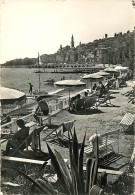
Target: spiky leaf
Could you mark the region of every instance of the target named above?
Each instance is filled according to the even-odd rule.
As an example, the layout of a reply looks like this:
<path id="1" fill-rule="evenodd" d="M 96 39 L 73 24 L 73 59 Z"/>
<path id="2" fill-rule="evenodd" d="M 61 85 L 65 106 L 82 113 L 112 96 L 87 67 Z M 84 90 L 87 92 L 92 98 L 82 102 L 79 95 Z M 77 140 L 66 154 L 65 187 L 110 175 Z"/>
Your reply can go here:
<path id="1" fill-rule="evenodd" d="M 93 185 L 93 179 L 94 177 L 93 176 L 95 163 L 95 159 L 92 159 L 92 161 L 90 167 L 90 175 L 89 188 L 89 192 L 90 190 Z"/>
<path id="2" fill-rule="evenodd" d="M 83 161 L 84 151 L 84 147 L 85 143 L 86 131 L 84 137 L 82 144 L 81 143 L 81 147 L 79 157 L 79 172 L 80 178 L 83 186 L 84 188 L 84 184 L 83 173 Z"/>
<path id="3" fill-rule="evenodd" d="M 48 181 L 45 177 L 43 181 L 42 179 L 37 179 L 36 182 L 37 182 L 42 186 L 44 187 L 42 188 L 49 189 L 48 192 L 49 194 L 49 191 L 51 195 L 53 194 L 51 193 L 55 194 L 53 193 L 58 194 L 58 190 L 57 192 L 53 187 L 49 181 L 48 183 Z"/>
<path id="4" fill-rule="evenodd" d="M 95 158 L 94 166 L 93 175 L 93 185 L 95 185 L 97 180 L 98 164 L 99 152 L 98 141 L 98 137 L 97 135 L 93 145 Z"/>
<path id="5" fill-rule="evenodd" d="M 51 189 L 53 188 L 49 188 L 48 185 L 44 185 L 46 186 L 44 187 L 30 177 L 21 171 L 16 169 L 17 168 L 12 168 L 22 175 L 27 179 L 34 184 L 34 186 L 38 188 L 40 190 L 45 193 L 52 194 L 57 193 L 53 190 Z"/>
<path id="6" fill-rule="evenodd" d="M 92 159 L 88 158 L 90 159 L 87 159 L 86 166 L 86 178 L 85 191 L 87 195 L 89 192 L 89 187 L 91 180 L 90 176 L 91 177 L 90 175 L 91 173 Z"/>
<path id="7" fill-rule="evenodd" d="M 77 194 L 81 194 L 80 195 L 84 194 L 84 190 L 81 182 L 80 177 L 78 170 L 76 166 L 73 158 L 71 158 L 72 165 L 71 169 L 72 168 L 75 181 L 75 185 L 74 188 L 75 186 L 77 190 Z"/>
<path id="8" fill-rule="evenodd" d="M 75 129 L 74 130 L 73 143 L 73 155 L 76 167 L 78 168 L 78 154 L 79 153 L 78 146 L 78 142 L 76 134 Z"/>
<path id="9" fill-rule="evenodd" d="M 61 182 L 63 189 L 65 193 L 68 193 L 68 188 L 65 181 L 64 176 L 61 170 L 58 162 L 56 157 L 52 151 L 48 144 L 47 143 L 48 150 L 51 160 L 53 166 L 55 171 L 56 172 L 58 177 Z"/>
<path id="10" fill-rule="evenodd" d="M 44 169 L 47 164 L 47 161 L 45 161 L 41 166 L 39 170 L 38 174 L 40 177 L 43 169 L 43 167 Z"/>
<path id="11" fill-rule="evenodd" d="M 58 161 L 60 167 L 63 174 L 63 176 L 65 179 L 65 181 L 68 187 L 70 193 L 73 194 L 73 188 L 72 183 L 71 174 L 68 167 L 67 166 L 67 165 L 61 155 L 55 150 L 55 154 Z"/>

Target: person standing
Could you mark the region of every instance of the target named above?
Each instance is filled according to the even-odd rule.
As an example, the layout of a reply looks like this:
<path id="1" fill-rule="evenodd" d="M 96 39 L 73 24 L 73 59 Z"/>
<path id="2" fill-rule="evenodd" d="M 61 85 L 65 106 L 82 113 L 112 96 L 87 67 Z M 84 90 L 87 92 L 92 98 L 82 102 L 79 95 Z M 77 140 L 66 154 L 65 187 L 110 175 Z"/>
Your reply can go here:
<path id="1" fill-rule="evenodd" d="M 116 89 L 119 89 L 119 80 L 117 78 L 116 83 Z"/>
<path id="2" fill-rule="evenodd" d="M 30 89 L 29 87 L 29 93 L 32 94 L 32 90 L 33 86 L 30 82 L 29 85 Z"/>

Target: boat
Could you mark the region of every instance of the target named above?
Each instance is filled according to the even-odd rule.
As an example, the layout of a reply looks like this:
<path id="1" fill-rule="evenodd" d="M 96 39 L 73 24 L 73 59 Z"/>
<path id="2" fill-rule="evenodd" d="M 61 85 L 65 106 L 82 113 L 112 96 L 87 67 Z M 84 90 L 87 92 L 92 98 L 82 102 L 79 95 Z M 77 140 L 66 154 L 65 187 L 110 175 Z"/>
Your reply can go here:
<path id="1" fill-rule="evenodd" d="M 44 81 L 46 85 L 47 84 L 54 84 L 55 80 L 50 78 L 48 80 Z"/>

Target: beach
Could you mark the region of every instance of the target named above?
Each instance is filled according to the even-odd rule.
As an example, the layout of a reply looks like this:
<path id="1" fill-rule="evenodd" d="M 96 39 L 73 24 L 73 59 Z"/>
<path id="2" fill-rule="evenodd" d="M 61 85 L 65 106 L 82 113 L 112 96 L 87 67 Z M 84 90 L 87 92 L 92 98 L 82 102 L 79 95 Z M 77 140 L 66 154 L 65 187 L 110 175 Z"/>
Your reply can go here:
<path id="1" fill-rule="evenodd" d="M 83 138 L 86 131 L 86 140 L 85 144 L 88 145 L 89 143 L 89 137 L 95 133 L 101 134 L 118 129 L 122 129 L 122 128 L 119 124 L 122 119 L 126 113 L 130 113 L 134 114 L 134 105 L 130 103 L 128 103 L 128 98 L 121 94 L 127 91 L 131 90 L 131 87 L 126 87 L 118 90 L 112 90 L 111 101 L 112 105 L 108 106 L 99 107 L 98 110 L 96 110 L 92 109 L 85 114 L 81 113 L 77 114 L 78 113 L 69 112 L 68 109 L 64 110 L 60 112 L 56 115 L 51 117 L 51 121 L 52 125 L 58 125 L 62 123 L 67 121 L 76 120 L 75 123 L 75 128 L 78 139 L 78 140 L 81 144 Z M 119 137 L 119 153 L 126 157 L 130 161 L 134 146 L 134 138 L 133 129 L 131 129 L 126 135 L 125 132 L 121 131 Z M 55 149 L 59 151 L 61 155 L 65 158 L 69 158 L 68 153 L 68 148 L 61 147 L 54 144 L 49 144 L 53 150 L 54 149 Z M 45 136 L 43 131 L 41 134 L 41 142 L 42 150 L 47 153 L 46 143 L 43 141 Z M 116 141 L 113 145 L 114 151 L 116 152 L 118 151 L 118 147 L 117 142 L 118 137 L 116 135 L 115 140 Z"/>

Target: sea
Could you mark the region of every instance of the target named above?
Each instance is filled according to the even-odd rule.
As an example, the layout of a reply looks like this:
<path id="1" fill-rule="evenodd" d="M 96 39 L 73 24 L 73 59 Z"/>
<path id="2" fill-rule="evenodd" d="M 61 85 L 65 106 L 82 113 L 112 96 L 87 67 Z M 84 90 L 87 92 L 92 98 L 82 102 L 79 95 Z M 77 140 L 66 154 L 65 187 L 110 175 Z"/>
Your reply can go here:
<path id="1" fill-rule="evenodd" d="M 17 89 L 28 94 L 29 92 L 29 84 L 30 82 L 33 86 L 33 91 L 38 90 L 39 88 L 39 73 L 35 73 L 36 69 L 34 68 L 1 68 L 1 86 L 4 87 L 15 89 Z M 76 79 L 80 80 L 84 73 L 58 73 L 53 69 L 46 69 L 44 73 L 40 73 L 40 83 L 41 91 L 51 92 L 59 89 L 53 84 L 46 84 L 44 81 L 48 80 L 50 78 L 55 80 L 55 82 L 63 79 L 67 80 L 68 79 Z"/>

